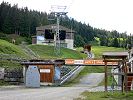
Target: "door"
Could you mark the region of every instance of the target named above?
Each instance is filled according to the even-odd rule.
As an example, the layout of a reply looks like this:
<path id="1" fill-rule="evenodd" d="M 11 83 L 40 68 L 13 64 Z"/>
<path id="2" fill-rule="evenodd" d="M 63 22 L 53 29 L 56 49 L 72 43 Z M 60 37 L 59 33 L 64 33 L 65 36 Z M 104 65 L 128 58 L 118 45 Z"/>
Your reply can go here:
<path id="1" fill-rule="evenodd" d="M 43 82 L 48 82 L 52 83 L 53 82 L 54 70 L 54 66 L 52 65 L 43 65 L 40 69 L 40 81 Z"/>

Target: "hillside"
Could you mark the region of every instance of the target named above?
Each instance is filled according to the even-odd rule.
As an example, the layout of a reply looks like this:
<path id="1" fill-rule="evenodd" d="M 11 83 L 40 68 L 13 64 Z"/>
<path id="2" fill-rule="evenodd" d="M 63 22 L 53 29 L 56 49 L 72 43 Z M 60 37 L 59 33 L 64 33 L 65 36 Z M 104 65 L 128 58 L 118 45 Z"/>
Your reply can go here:
<path id="1" fill-rule="evenodd" d="M 54 53 L 54 48 L 53 46 L 43 45 L 28 45 L 25 47 L 29 48 L 37 55 L 38 59 L 82 59 L 86 58 L 86 55 L 82 53 L 79 52 L 83 50 L 83 48 L 79 47 L 81 48 L 76 48 L 76 50 L 72 50 L 64 48 L 61 48 L 61 54 L 60 56 L 56 56 Z M 15 45 L 4 40 L 1 40 L 0 38 L 0 58 L 2 58 L 6 56 L 2 54 L 6 54 L 7 56 L 7 58 L 13 58 L 15 54 L 18 58 L 30 59 L 34 59 L 30 53 L 26 52 L 22 46 L 16 45 Z M 92 52 L 93 52 L 95 56 L 95 60 L 96 59 L 102 58 L 102 53 L 106 51 L 124 51 L 124 49 L 122 48 L 107 47 L 103 46 L 92 46 Z M 19 63 L 15 61 L 4 60 L 0 60 L 0 65 L 1 67 L 5 67 L 10 66 L 10 68 L 12 68 L 18 66 L 18 67 L 21 66 L 20 63 Z"/>
<path id="2" fill-rule="evenodd" d="M 23 51 L 21 47 L 18 46 L 8 42 L 4 40 L 1 40 L 0 38 L 0 54 L 7 54 L 14 55 L 25 58 L 28 58 L 28 55 Z"/>
<path id="3" fill-rule="evenodd" d="M 15 61 L 7 60 L 12 58 L 14 59 L 15 58 L 33 59 L 31 54 L 25 51 L 25 48 L 19 45 L 16 45 L 0 39 L 0 65 L 1 67 L 12 68 L 20 67 L 21 66 L 19 62 Z M 69 58 L 76 59 L 83 59 L 83 58 L 87 56 L 85 54 L 81 54 L 81 53 L 77 51 L 64 48 L 61 48 L 61 56 L 55 56 L 54 51 L 54 47 L 52 46 L 36 45 L 29 45 L 25 47 L 32 49 L 31 50 L 41 57 L 37 58 L 39 59 L 65 59 Z"/>
<path id="4" fill-rule="evenodd" d="M 62 59 L 69 58 L 78 59 L 82 59 L 86 56 L 85 54 L 81 54 L 81 53 L 77 51 L 64 48 L 61 48 L 61 56 L 59 56 L 57 57 L 54 53 L 54 48 L 53 46 L 49 46 L 45 45 L 47 46 L 41 45 L 28 45 L 29 48 L 34 51 L 36 55 L 37 54 L 41 57 L 38 59 L 57 59 L 61 58 Z M 0 38 L 0 54 L 4 54 L 15 55 L 22 58 L 28 59 L 31 55 L 27 55 L 29 54 L 27 53 L 22 49 L 23 48 L 17 45 L 15 45 L 4 40 L 1 40 Z"/>
<path id="5" fill-rule="evenodd" d="M 85 54 L 81 54 L 80 52 L 73 50 L 65 48 L 61 48 L 61 55 L 57 57 L 54 53 L 54 47 L 52 46 L 44 45 L 46 46 L 42 45 L 29 45 L 29 48 L 33 50 L 34 52 L 40 56 L 40 59 L 69 59 L 67 58 L 74 59 L 82 59 L 86 57 L 86 55 Z"/>
<path id="6" fill-rule="evenodd" d="M 61 55 L 57 57 L 54 53 L 54 48 L 53 46 L 43 45 L 28 45 L 29 48 L 34 52 L 41 57 L 38 59 L 60 59 L 58 58 L 63 59 L 69 59 L 67 58 L 74 59 L 81 59 L 86 58 L 86 55 L 82 53 L 78 52 L 81 51 L 84 49 L 80 47 L 81 48 L 76 48 L 76 50 L 72 50 L 65 48 L 61 48 Z M 22 49 L 23 48 L 17 45 L 15 45 L 4 40 L 1 40 L 0 38 L 0 54 L 12 54 L 12 55 L 14 54 L 18 56 L 19 57 L 25 58 L 27 59 L 31 56 L 29 55 Z M 103 46 L 92 46 L 92 52 L 95 54 L 95 58 L 100 58 L 102 57 L 102 53 L 108 51 L 124 51 L 124 48 L 109 47 Z"/>
<path id="7" fill-rule="evenodd" d="M 17 58 L 21 58 L 28 59 L 29 58 L 27 54 L 22 50 L 22 48 L 18 46 L 8 42 L 4 40 L 1 40 L 0 38 L 0 67 L 3 67 L 11 69 L 12 68 L 18 68 L 18 67 L 22 68 L 20 67 L 21 65 L 19 62 L 15 61 L 8 60 L 8 59 L 12 59 L 13 57 L 13 59 Z"/>
<path id="8" fill-rule="evenodd" d="M 92 46 L 92 51 L 95 55 L 96 58 L 101 58 L 103 53 L 104 52 L 114 52 L 125 51 L 125 49 L 123 48 L 110 47 L 102 46 Z"/>
<path id="9" fill-rule="evenodd" d="M 109 47 L 103 46 L 92 46 L 91 49 L 93 50 L 91 50 L 94 54 L 96 59 L 97 58 L 102 58 L 103 51 L 104 52 L 112 52 L 110 51 L 115 52 L 119 51 L 117 52 L 121 51 L 125 51 L 125 48 Z M 84 49 L 80 47 L 76 49 L 78 50 L 76 51 L 82 51 Z"/>

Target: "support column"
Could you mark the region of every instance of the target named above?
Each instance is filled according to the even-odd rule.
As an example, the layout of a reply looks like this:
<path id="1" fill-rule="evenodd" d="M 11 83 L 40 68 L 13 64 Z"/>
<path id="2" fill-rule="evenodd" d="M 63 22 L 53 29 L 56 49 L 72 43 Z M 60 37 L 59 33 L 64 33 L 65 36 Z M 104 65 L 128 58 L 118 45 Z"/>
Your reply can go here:
<path id="1" fill-rule="evenodd" d="M 122 74 L 122 84 L 121 89 L 122 87 L 122 92 L 124 92 L 124 78 L 125 80 L 124 75 L 124 63 L 122 59 L 122 72 L 121 70 Z"/>
<path id="2" fill-rule="evenodd" d="M 128 90 L 128 81 L 127 72 L 128 70 L 125 59 L 123 59 L 124 67 L 124 71 L 125 69 L 124 74 L 124 78 L 125 88 L 125 92 L 129 91 Z"/>
<path id="3" fill-rule="evenodd" d="M 105 61 L 105 92 L 107 92 L 107 82 L 108 78 L 107 75 L 107 61 Z"/>

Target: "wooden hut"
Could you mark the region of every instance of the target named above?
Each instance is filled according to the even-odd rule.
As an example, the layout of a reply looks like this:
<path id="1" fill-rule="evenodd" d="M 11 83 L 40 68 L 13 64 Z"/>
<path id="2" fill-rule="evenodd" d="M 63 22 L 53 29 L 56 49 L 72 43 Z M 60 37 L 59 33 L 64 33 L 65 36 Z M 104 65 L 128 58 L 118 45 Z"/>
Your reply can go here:
<path id="1" fill-rule="evenodd" d="M 55 66 L 58 65 L 63 65 L 64 63 L 64 61 L 59 61 L 53 60 L 55 61 L 49 60 L 32 60 L 24 62 L 20 63 L 25 67 L 23 67 L 24 69 L 24 73 L 23 71 L 24 75 L 24 81 L 25 83 L 26 72 L 29 66 L 37 66 L 38 68 L 38 70 L 40 74 L 40 82 L 45 83 L 54 83 Z"/>

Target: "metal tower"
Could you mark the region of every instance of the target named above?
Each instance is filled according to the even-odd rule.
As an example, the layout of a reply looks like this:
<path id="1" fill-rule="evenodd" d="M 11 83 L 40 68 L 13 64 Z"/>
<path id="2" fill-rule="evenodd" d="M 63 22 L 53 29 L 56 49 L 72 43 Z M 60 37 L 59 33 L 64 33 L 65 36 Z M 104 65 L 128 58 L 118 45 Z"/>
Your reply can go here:
<path id="1" fill-rule="evenodd" d="M 56 32 L 54 35 L 54 52 L 56 56 L 59 56 L 61 52 L 60 49 L 60 36 L 59 38 L 60 31 L 58 30 L 60 30 L 59 26 L 60 22 L 60 16 L 65 15 L 68 13 L 63 11 L 66 9 L 66 6 L 57 6 L 53 5 L 55 6 L 51 6 L 52 12 L 51 13 L 55 15 L 57 19 L 55 20 L 57 20 L 56 25 L 56 30 L 55 28 Z M 54 11 L 55 10 L 57 11 Z"/>

